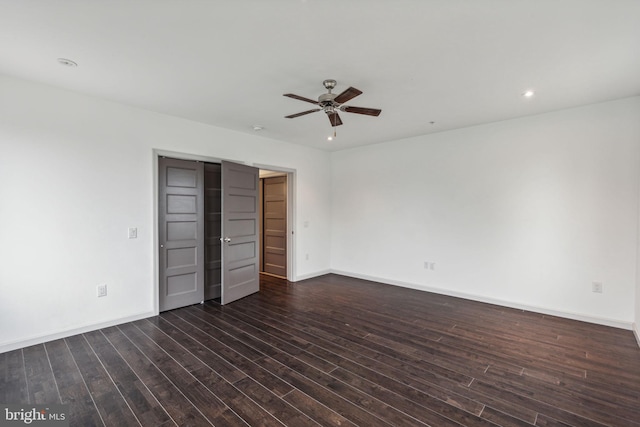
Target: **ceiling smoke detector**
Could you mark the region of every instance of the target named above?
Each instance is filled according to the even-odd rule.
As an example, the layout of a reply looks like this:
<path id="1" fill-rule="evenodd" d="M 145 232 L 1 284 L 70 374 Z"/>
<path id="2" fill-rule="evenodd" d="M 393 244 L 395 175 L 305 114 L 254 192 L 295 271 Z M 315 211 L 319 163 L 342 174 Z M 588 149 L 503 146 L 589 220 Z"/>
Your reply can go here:
<path id="1" fill-rule="evenodd" d="M 58 63 L 64 66 L 69 67 L 76 67 L 79 65 L 74 61 L 69 59 L 63 58 L 57 58 Z"/>

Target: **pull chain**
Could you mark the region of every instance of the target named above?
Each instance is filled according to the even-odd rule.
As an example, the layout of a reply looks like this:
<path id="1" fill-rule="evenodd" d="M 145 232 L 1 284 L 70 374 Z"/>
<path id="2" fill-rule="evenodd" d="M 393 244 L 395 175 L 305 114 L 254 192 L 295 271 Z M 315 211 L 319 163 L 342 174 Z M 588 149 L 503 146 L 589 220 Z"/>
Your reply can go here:
<path id="1" fill-rule="evenodd" d="M 333 137 L 336 138 L 337 134 L 336 133 L 336 129 L 337 117 L 338 117 L 336 112 L 335 114 L 333 123 L 334 133 Z"/>

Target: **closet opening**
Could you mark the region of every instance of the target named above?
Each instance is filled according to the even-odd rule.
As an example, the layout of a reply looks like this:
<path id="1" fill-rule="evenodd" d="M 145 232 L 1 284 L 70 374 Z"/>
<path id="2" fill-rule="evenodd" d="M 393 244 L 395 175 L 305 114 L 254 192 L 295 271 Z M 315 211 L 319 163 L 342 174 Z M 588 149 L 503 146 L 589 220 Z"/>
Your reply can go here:
<path id="1" fill-rule="evenodd" d="M 290 280 L 295 275 L 293 230 L 294 216 L 293 196 L 294 172 L 270 166 L 249 165 L 206 157 L 156 151 L 157 167 L 155 171 L 157 197 L 155 234 L 157 245 L 155 261 L 158 287 L 156 306 L 158 312 L 211 300 L 226 304 L 259 291 L 259 279 L 262 274 Z"/>

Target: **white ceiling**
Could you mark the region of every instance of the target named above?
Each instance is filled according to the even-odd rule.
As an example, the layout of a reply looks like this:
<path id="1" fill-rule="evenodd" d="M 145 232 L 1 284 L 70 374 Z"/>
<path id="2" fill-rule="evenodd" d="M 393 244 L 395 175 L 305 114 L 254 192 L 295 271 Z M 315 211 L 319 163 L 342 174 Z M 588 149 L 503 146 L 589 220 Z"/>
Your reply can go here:
<path id="1" fill-rule="evenodd" d="M 265 128 L 257 135 L 327 150 L 337 150 L 636 95 L 640 95 L 640 0 L 169 0 L 0 0 L 0 73 L 44 83 L 151 110 L 248 133 L 257 124 Z M 383 109 L 379 118 L 341 112 L 344 125 L 337 128 L 337 138 L 330 142 L 325 139 L 333 130 L 322 112 L 287 120 L 283 116 L 313 108 L 311 104 L 281 96 L 288 92 L 314 99 L 324 92 L 322 81 L 329 78 L 338 80 L 337 94 L 351 85 L 365 92 L 347 105 Z M 56 58 L 69 58 L 80 64 L 76 69 L 60 66 Z M 534 99 L 524 99 L 520 94 L 530 88 L 537 90 Z"/>

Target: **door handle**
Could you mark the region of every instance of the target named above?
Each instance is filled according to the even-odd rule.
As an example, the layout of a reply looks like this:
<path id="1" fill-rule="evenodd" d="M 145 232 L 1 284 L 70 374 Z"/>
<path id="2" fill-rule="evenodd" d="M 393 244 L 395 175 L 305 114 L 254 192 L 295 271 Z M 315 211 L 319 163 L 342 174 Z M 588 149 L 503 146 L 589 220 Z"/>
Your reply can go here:
<path id="1" fill-rule="evenodd" d="M 231 242 L 232 239 L 228 237 L 223 238 L 225 239 L 221 238 L 222 242 L 223 240 L 226 244 L 227 243 Z"/>

